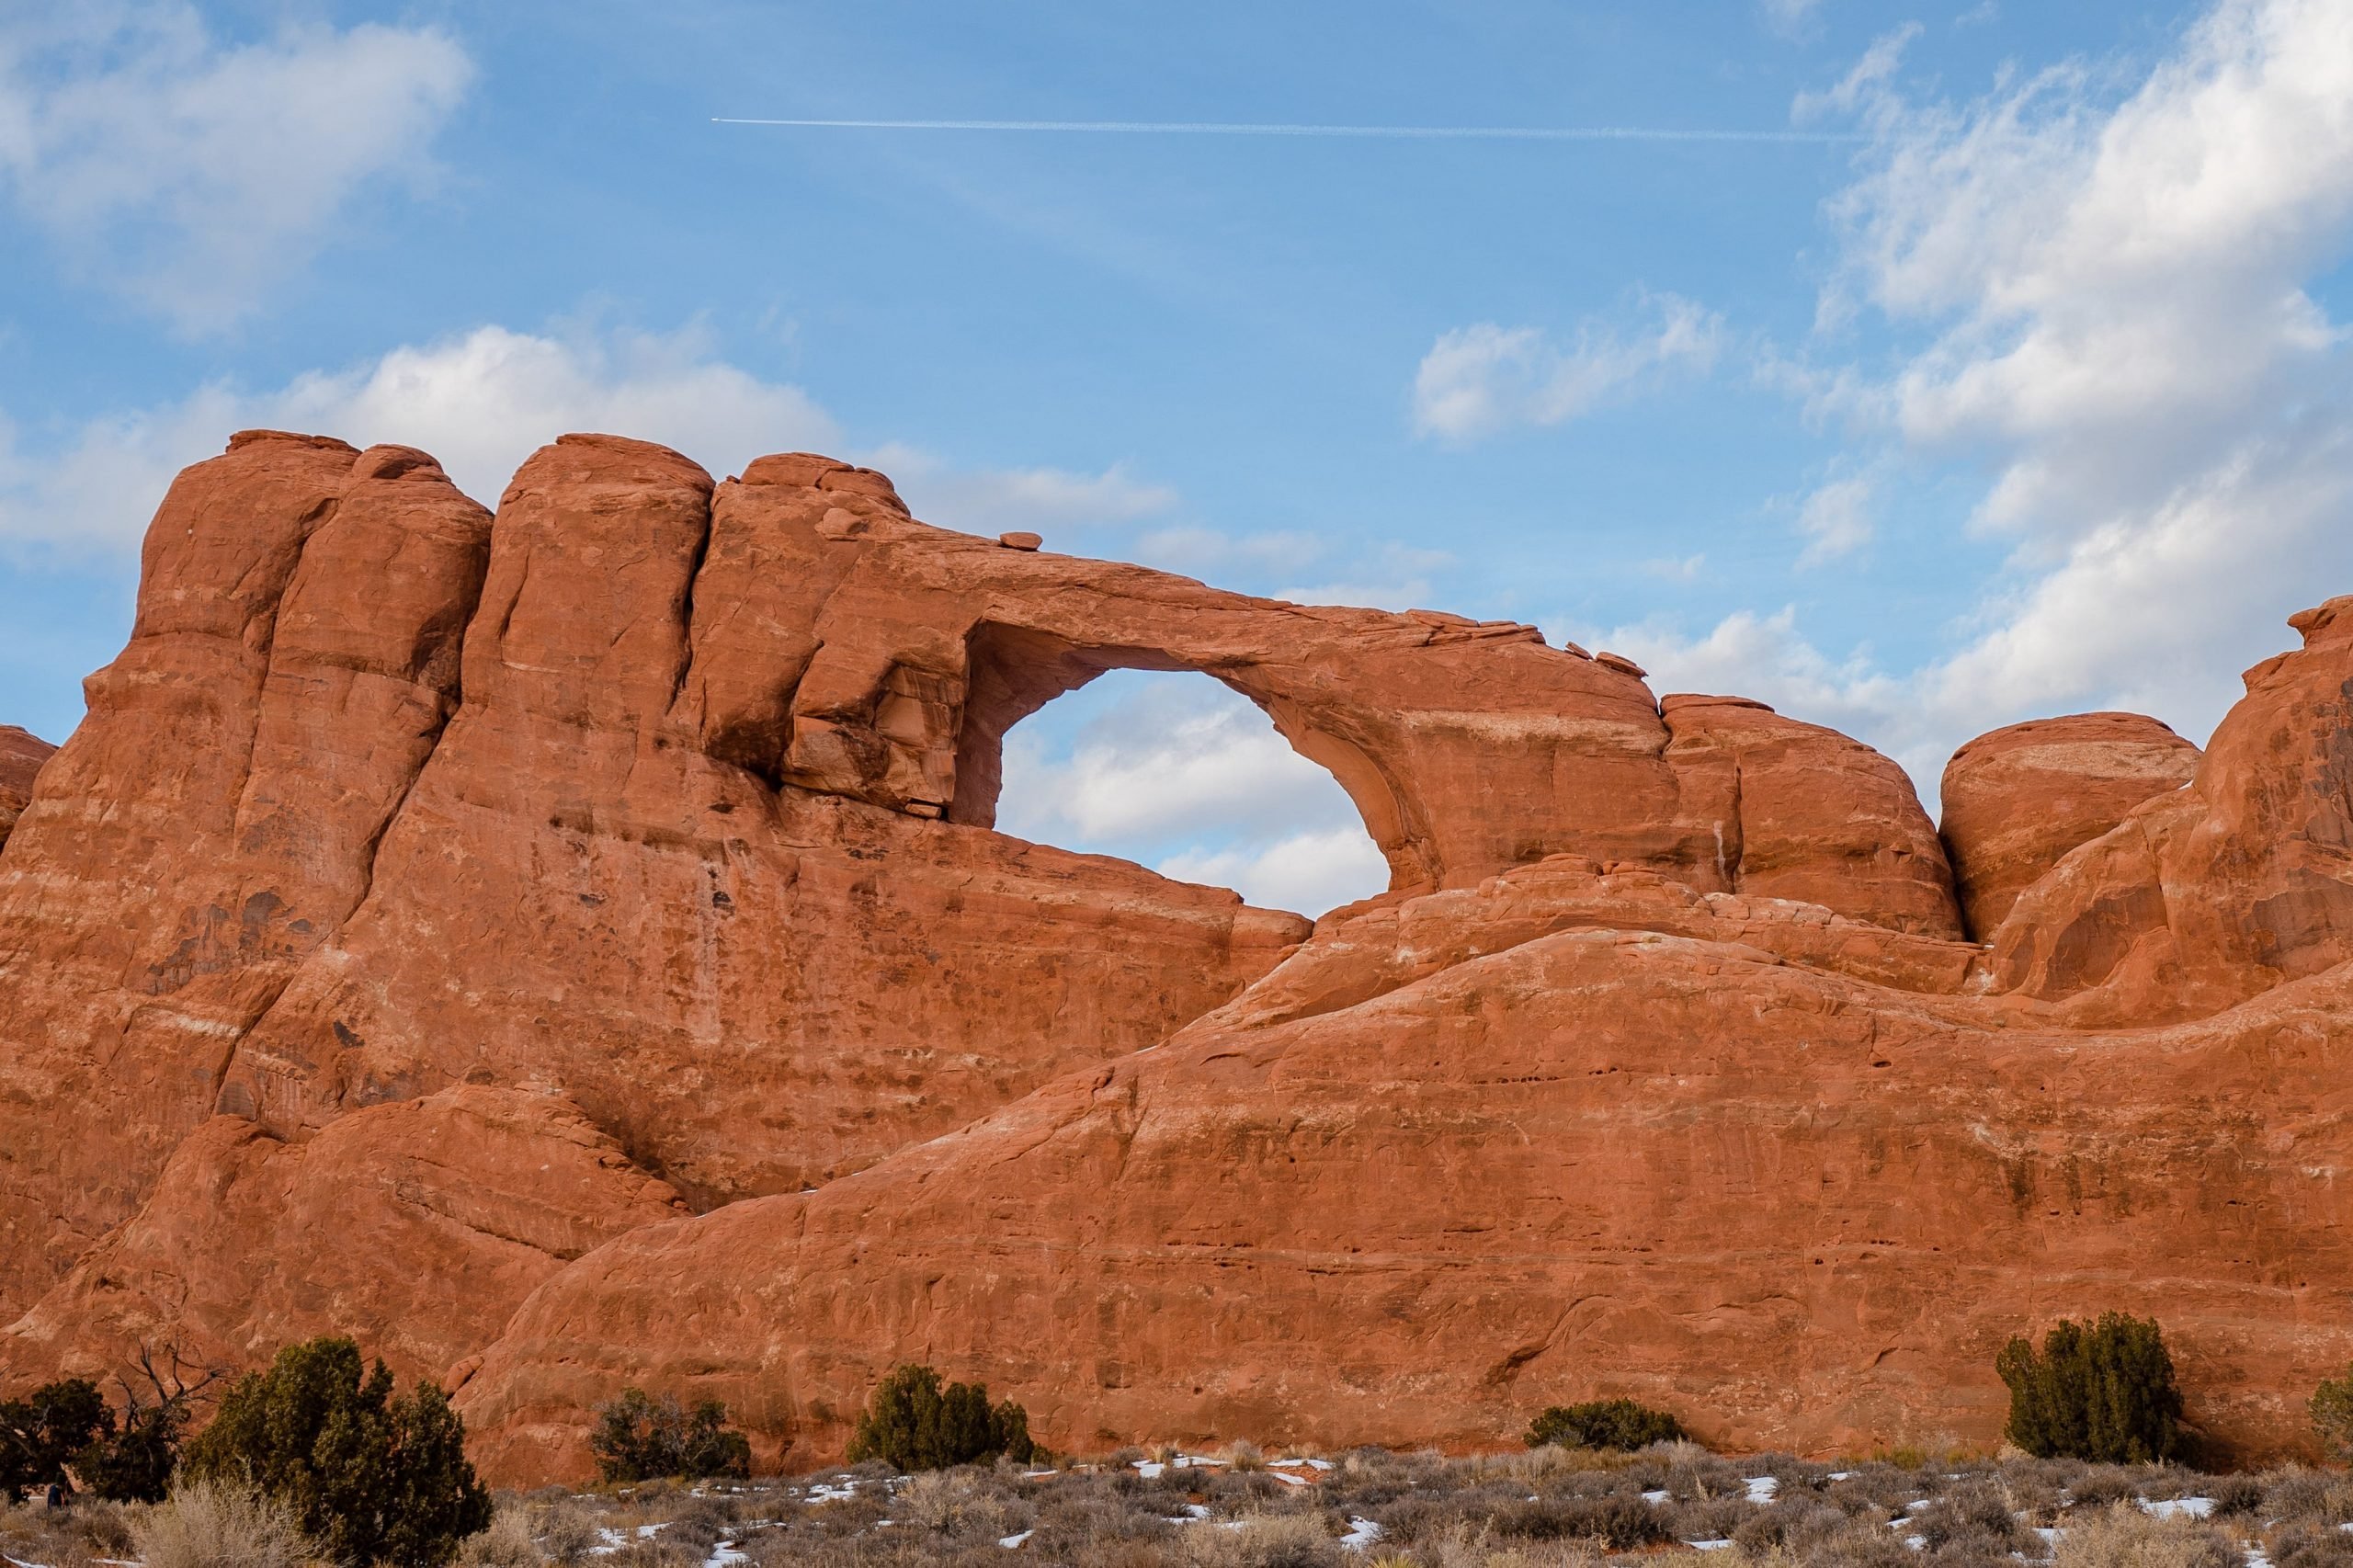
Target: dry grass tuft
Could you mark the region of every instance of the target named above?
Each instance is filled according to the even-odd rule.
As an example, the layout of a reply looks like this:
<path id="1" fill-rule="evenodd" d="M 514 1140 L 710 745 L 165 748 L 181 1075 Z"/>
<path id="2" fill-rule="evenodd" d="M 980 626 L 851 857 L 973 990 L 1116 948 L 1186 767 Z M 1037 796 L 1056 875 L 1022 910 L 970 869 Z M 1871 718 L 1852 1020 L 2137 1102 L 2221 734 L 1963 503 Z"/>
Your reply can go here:
<path id="1" fill-rule="evenodd" d="M 204 1481 L 176 1486 L 166 1502 L 145 1510 L 131 1528 L 136 1548 L 144 1568 L 300 1568 L 315 1558 L 290 1509 L 281 1503 L 242 1489 Z"/>

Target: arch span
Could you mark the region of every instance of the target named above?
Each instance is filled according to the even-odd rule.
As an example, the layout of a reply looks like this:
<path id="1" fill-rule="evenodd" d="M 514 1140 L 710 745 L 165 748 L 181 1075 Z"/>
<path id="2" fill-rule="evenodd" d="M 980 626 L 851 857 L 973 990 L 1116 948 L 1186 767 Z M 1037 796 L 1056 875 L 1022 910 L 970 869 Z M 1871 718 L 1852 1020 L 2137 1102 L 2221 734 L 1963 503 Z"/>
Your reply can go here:
<path id="1" fill-rule="evenodd" d="M 1631 666 L 1548 646 L 1535 628 L 1433 613 L 1305 607 L 1224 592 L 1148 568 L 1060 556 L 916 523 L 882 477 L 801 453 L 761 460 L 714 496 L 708 562 L 698 583 L 688 699 L 705 745 L 778 781 L 978 826 L 992 820 L 1004 731 L 1039 705 L 1108 669 L 1197 670 L 1256 701 L 1295 748 L 1331 771 L 1356 803 L 1402 892 L 1464 884 L 1555 851 L 1643 864 L 1696 866 L 1713 855 L 1712 825 L 1685 818 L 1657 703 Z"/>
<path id="2" fill-rule="evenodd" d="M 1210 669 L 1164 650 L 1131 645 L 1081 645 L 1060 636 L 991 620 L 975 627 L 967 641 L 967 680 L 955 759 L 955 791 L 945 814 L 952 821 L 980 827 L 995 827 L 1003 779 L 1003 749 L 1006 733 L 1051 702 L 1116 670 L 1199 673 L 1238 693 L 1260 710 L 1296 753 L 1329 773 L 1354 804 L 1366 830 L 1389 864 L 1392 888 L 1415 885 L 1426 876 L 1391 782 L 1359 748 L 1318 728 L 1297 705 L 1254 689 L 1245 675 Z"/>

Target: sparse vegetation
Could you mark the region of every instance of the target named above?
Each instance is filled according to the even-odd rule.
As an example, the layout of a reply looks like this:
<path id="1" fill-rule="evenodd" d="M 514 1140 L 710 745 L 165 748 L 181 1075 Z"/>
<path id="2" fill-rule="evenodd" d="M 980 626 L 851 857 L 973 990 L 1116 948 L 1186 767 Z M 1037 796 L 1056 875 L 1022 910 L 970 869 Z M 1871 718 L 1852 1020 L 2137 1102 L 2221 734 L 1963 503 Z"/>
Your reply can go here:
<path id="1" fill-rule="evenodd" d="M 1029 1436 L 1026 1410 L 1011 1400 L 991 1406 L 984 1384 L 950 1383 L 943 1387 L 937 1372 L 926 1366 L 903 1365 L 883 1378 L 857 1423 L 848 1455 L 853 1462 L 876 1459 L 901 1471 L 934 1470 L 1002 1457 L 1017 1463 L 1029 1463 L 1039 1453 Z"/>
<path id="2" fill-rule="evenodd" d="M 464 1568 L 692 1568 L 741 1556 L 755 1568 L 1016 1568 L 1024 1562 L 1096 1568 L 2242 1568 L 2255 1551 L 2280 1568 L 2341 1568 L 2352 1561 L 2353 1477 L 2290 1466 L 2237 1476 L 2205 1476 L 2180 1467 L 2016 1457 L 1996 1460 L 1927 1449 L 1908 1471 L 1877 1459 L 1819 1463 L 1775 1454 L 1730 1459 L 1685 1442 L 1628 1453 L 1556 1446 L 1459 1459 L 1370 1449 L 1314 1457 L 1267 1445 L 1251 1471 L 1225 1463 L 1235 1444 L 1200 1456 L 1165 1445 L 1045 1472 L 1005 1461 L 907 1473 L 873 1461 L 790 1479 L 622 1484 L 577 1494 L 561 1488 L 502 1499 L 495 1520 L 460 1549 Z M 165 1508 L 89 1504 L 54 1515 L 26 1506 L 0 1515 L 0 1551 L 21 1562 L 68 1568 L 142 1558 L 149 1568 L 291 1568 L 326 1557 L 287 1510 L 231 1487 L 191 1507 L 186 1483 Z M 204 1542 L 261 1542 L 214 1551 Z"/>
<path id="3" fill-rule="evenodd" d="M 2021 1450 L 2040 1458 L 2066 1457 L 2112 1463 L 2139 1464 L 2175 1460 L 2182 1449 L 2181 1397 L 2157 1323 L 2111 1312 L 2087 1326 L 2064 1319 L 2049 1331 L 2039 1354 L 2024 1337 L 2011 1339 L 1997 1358 L 1997 1369 L 2012 1394 L 2006 1435 Z"/>
<path id="4" fill-rule="evenodd" d="M 191 1385 L 185 1377 L 186 1365 L 173 1353 L 166 1370 L 144 1349 L 139 1356 L 140 1383 L 128 1375 L 117 1380 L 122 1404 L 120 1415 L 96 1382 L 76 1377 L 40 1386 L 21 1398 L 0 1402 L 0 1503 L 44 1494 L 51 1484 L 116 1502 L 154 1502 L 165 1498 L 174 1471 L 190 1397 L 211 1381 L 209 1375 Z"/>
<path id="5" fill-rule="evenodd" d="M 907 1472 L 872 1461 L 790 1479 L 679 1485 L 664 1482 L 506 1499 L 494 1528 L 465 1545 L 468 1568 L 535 1568 L 547 1561 L 621 1568 L 689 1568 L 740 1553 L 755 1568 L 1016 1568 L 1024 1562 L 1090 1568 L 2242 1568 L 2256 1549 L 2284 1568 L 2336 1568 L 2352 1560 L 2353 1479 L 2294 1466 L 2240 1477 L 2208 1477 L 2174 1466 L 2096 1464 L 2069 1459 L 1987 1460 L 1927 1449 L 1913 1471 L 1873 1459 L 1819 1463 L 1773 1454 L 1733 1460 L 1678 1441 L 1628 1453 L 1548 1444 L 1524 1451 L 1459 1459 L 1369 1449 L 1315 1457 L 1266 1446 L 1259 1469 L 1237 1471 L 1231 1443 L 1199 1455 L 1164 1444 L 1048 1472 L 1000 1462 Z"/>
<path id="6" fill-rule="evenodd" d="M 1625 1397 L 1546 1408 L 1531 1424 L 1524 1438 L 1529 1449 L 1549 1445 L 1631 1452 L 1654 1444 L 1683 1440 L 1688 1436 L 1676 1416 Z"/>
<path id="7" fill-rule="evenodd" d="M 212 1423 L 187 1445 L 184 1471 L 191 1483 L 252 1490 L 289 1509 L 301 1530 L 332 1556 L 350 1563 L 392 1563 L 404 1568 L 434 1568 L 454 1557 L 461 1540 L 491 1523 L 491 1502 L 463 1452 L 463 1426 L 438 1388 L 423 1382 L 395 1399 L 392 1377 L 381 1360 L 366 1372 L 357 1346 L 348 1338 L 323 1337 L 281 1350 L 268 1370 L 249 1374 L 229 1389 Z"/>
<path id="8" fill-rule="evenodd" d="M 217 1481 L 196 1481 L 176 1487 L 163 1505 L 141 1510 L 132 1529 L 133 1545 L 144 1568 L 300 1568 L 316 1557 L 290 1505 L 247 1487 Z"/>
<path id="9" fill-rule="evenodd" d="M 113 1430 L 113 1416 L 97 1385 L 85 1379 L 68 1379 L 43 1385 L 23 1398 L 0 1403 L 0 1493 L 10 1503 L 26 1494 L 40 1493 L 51 1485 L 67 1485 L 67 1465 Z"/>
<path id="10" fill-rule="evenodd" d="M 2349 1368 L 2344 1376 L 2321 1381 L 2307 1406 L 2314 1432 L 2325 1451 L 2339 1462 L 2353 1462 L 2353 1368 Z"/>
<path id="11" fill-rule="evenodd" d="M 602 1479 L 608 1483 L 632 1483 L 660 1478 L 698 1479 L 747 1476 L 751 1452 L 745 1435 L 726 1427 L 726 1406 L 716 1401 L 699 1402 L 689 1411 L 670 1392 L 653 1400 L 640 1388 L 627 1387 L 618 1399 L 597 1408 L 598 1426 L 590 1442 Z"/>

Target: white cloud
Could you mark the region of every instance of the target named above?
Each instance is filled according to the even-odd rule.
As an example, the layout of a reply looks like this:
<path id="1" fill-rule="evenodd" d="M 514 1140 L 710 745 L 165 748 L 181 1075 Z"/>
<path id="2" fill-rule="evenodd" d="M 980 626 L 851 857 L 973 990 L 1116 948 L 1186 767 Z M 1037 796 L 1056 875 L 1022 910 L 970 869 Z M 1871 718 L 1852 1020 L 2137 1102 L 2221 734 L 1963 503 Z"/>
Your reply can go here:
<path id="1" fill-rule="evenodd" d="M 1873 534 L 1874 484 L 1869 476 L 1850 476 L 1825 483 L 1806 497 L 1800 509 L 1797 528 L 1809 540 L 1800 558 L 1801 564 L 1812 564 L 1848 554 L 1870 541 Z"/>
<path id="2" fill-rule="evenodd" d="M 1375 545 L 1342 569 L 1347 574 L 1327 580 L 1282 587 L 1273 597 L 1301 604 L 1364 607 L 1398 610 L 1426 607 L 1433 597 L 1433 575 L 1455 563 L 1455 557 L 1448 551 L 1386 541 Z"/>
<path id="3" fill-rule="evenodd" d="M 1510 329 L 1486 322 L 1442 333 L 1418 367 L 1414 392 L 1414 420 L 1417 433 L 1452 442 L 1467 443 L 1516 426 L 1552 426 L 1576 418 L 1615 395 L 1646 385 L 1677 369 L 1706 373 L 1722 347 L 1722 319 L 1676 294 L 1646 295 L 1642 302 L 1651 321 L 1633 332 L 1591 320 L 1580 326 L 1572 344 L 1562 348 L 1534 326 Z"/>
<path id="4" fill-rule="evenodd" d="M 1704 551 L 1679 558 L 1662 557 L 1647 559 L 1637 563 L 1637 569 L 1645 574 L 1667 580 L 1688 583 L 1698 579 L 1706 566 L 1706 557 Z"/>
<path id="5" fill-rule="evenodd" d="M 1312 914 L 1386 889 L 1388 870 L 1346 793 L 1324 769 L 1294 753 L 1256 705 L 1202 676 L 1115 674 L 1017 726 L 1006 735 L 998 826 L 1017 837 L 1139 860 L 1176 878 L 1233 887 L 1255 903 Z M 1068 715 L 1091 710 L 1096 716 L 1072 730 Z"/>
<path id="6" fill-rule="evenodd" d="M 1824 0 L 1761 0 L 1761 8 L 1768 21 L 1777 30 L 1789 35 L 1802 31 L 1820 10 Z"/>
<path id="7" fill-rule="evenodd" d="M 1136 479 L 1120 461 L 1093 474 L 1050 467 L 996 470 L 960 469 L 918 448 L 903 443 L 888 443 L 864 455 L 860 460 L 887 472 L 916 515 L 946 528 L 983 534 L 1020 530 L 1050 534 L 1055 528 L 1131 523 L 1165 513 L 1177 504 L 1176 490 Z"/>
<path id="8" fill-rule="evenodd" d="M 1295 835 L 1262 846 L 1186 852 L 1164 859 L 1155 869 L 1172 879 L 1233 888 L 1253 905 L 1318 915 L 1333 908 L 1387 891 L 1390 878 L 1387 862 L 1359 826 L 1346 826 Z"/>
<path id="9" fill-rule="evenodd" d="M 1904 461 L 1982 463 L 1987 485 L 1970 527 L 2012 540 L 2012 557 L 1949 653 L 1902 675 L 1821 653 L 1790 616 L 1734 616 L 1696 641 L 1654 627 L 1610 633 L 1656 671 L 1754 691 L 1807 718 L 1846 719 L 1930 782 L 1953 744 L 1990 724 L 2095 706 L 2138 707 L 2200 736 L 2237 693 L 2236 670 L 2289 642 L 2284 616 L 2353 583 L 2353 346 L 2309 290 L 2353 242 L 2353 10 L 2337 0 L 2221 0 L 2137 78 L 2076 62 L 2010 80 L 1972 104 L 1914 101 L 1897 85 L 1903 33 L 1881 40 L 1840 86 L 1800 109 L 1854 114 L 1873 138 L 1862 176 L 1830 206 L 1843 254 L 1824 319 L 1863 302 L 1911 341 L 1894 372 L 1877 378 L 1853 365 L 1783 367 L 1779 375 L 1872 442 L 1864 494 L 1817 491 L 1801 522 L 1819 547 L 1860 537 Z"/>
<path id="10" fill-rule="evenodd" d="M 1800 92 L 1792 105 L 1792 119 L 1803 122 L 1822 118 L 1824 114 L 1852 112 L 1869 97 L 1883 97 L 1885 86 L 1900 68 L 1904 52 L 1923 30 L 1919 23 L 1909 22 L 1876 39 L 1836 86 L 1820 93 Z"/>
<path id="11" fill-rule="evenodd" d="M 306 260 L 355 191 L 381 177 L 418 181 L 430 174 L 426 149 L 471 85 L 475 70 L 461 47 L 440 30 L 362 24 L 346 30 L 292 26 L 267 41 L 231 45 L 213 39 L 194 6 L 184 3 L 110 4 L 91 0 L 0 21 L 0 183 L 24 214 L 62 244 L 76 271 L 127 293 L 187 330 L 217 328 L 248 311 Z"/>
<path id="12" fill-rule="evenodd" d="M 798 387 L 766 381 L 716 358 L 705 334 L 692 326 L 672 334 L 621 332 L 536 335 L 486 326 L 437 343 L 402 347 L 344 371 L 312 371 L 276 390 L 247 393 L 222 383 L 202 388 L 179 403 L 89 422 L 61 450 L 39 459 L 16 452 L 0 439 L 0 543 L 82 551 L 133 550 L 172 476 L 183 466 L 221 452 L 227 434 L 241 427 L 278 427 L 338 436 L 358 445 L 396 441 L 434 452 L 463 490 L 494 506 L 516 467 L 535 449 L 566 431 L 603 430 L 669 444 L 722 473 L 763 451 L 840 446 L 835 422 Z"/>

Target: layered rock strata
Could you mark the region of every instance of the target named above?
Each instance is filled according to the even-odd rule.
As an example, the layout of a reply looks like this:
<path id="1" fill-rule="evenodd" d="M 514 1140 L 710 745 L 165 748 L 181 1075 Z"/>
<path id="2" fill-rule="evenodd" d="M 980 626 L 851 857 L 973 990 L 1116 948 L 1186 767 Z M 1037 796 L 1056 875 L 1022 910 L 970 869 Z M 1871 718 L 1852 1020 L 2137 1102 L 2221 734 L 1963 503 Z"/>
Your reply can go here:
<path id="1" fill-rule="evenodd" d="M 1995 733 L 1955 757 L 1941 839 L 1895 765 L 1856 742 L 1735 697 L 1652 696 L 1637 665 L 1443 613 L 1302 608 L 916 522 L 883 476 L 805 453 L 763 458 L 723 484 L 658 446 L 568 436 L 527 462 L 491 516 L 419 452 L 258 431 L 180 477 L 150 530 L 137 627 L 0 854 L 0 1300 L 8 1379 L 108 1369 L 164 1338 L 229 1366 L 333 1327 L 456 1388 L 492 1473 L 517 1482 L 580 1474 L 588 1410 L 627 1381 L 728 1399 L 771 1464 L 828 1457 L 874 1375 L 911 1358 L 1021 1398 L 1058 1446 L 1153 1437 L 1506 1442 L 1534 1405 L 1618 1392 L 1665 1402 L 1715 1440 L 1817 1449 L 1995 1435 L 1994 1346 L 2056 1314 L 2126 1306 L 2164 1318 L 2202 1425 L 2253 1453 L 2293 1445 L 2311 1381 L 2353 1356 L 2341 1199 L 2353 831 L 2353 599 L 2297 617 L 2305 648 L 2260 666 L 2204 759 L 2149 720 L 2093 714 Z M 994 832 L 1005 733 L 1044 703 L 1112 668 L 1200 671 L 1246 696 L 1347 791 L 1392 870 L 1390 893 L 1316 921 Z"/>

